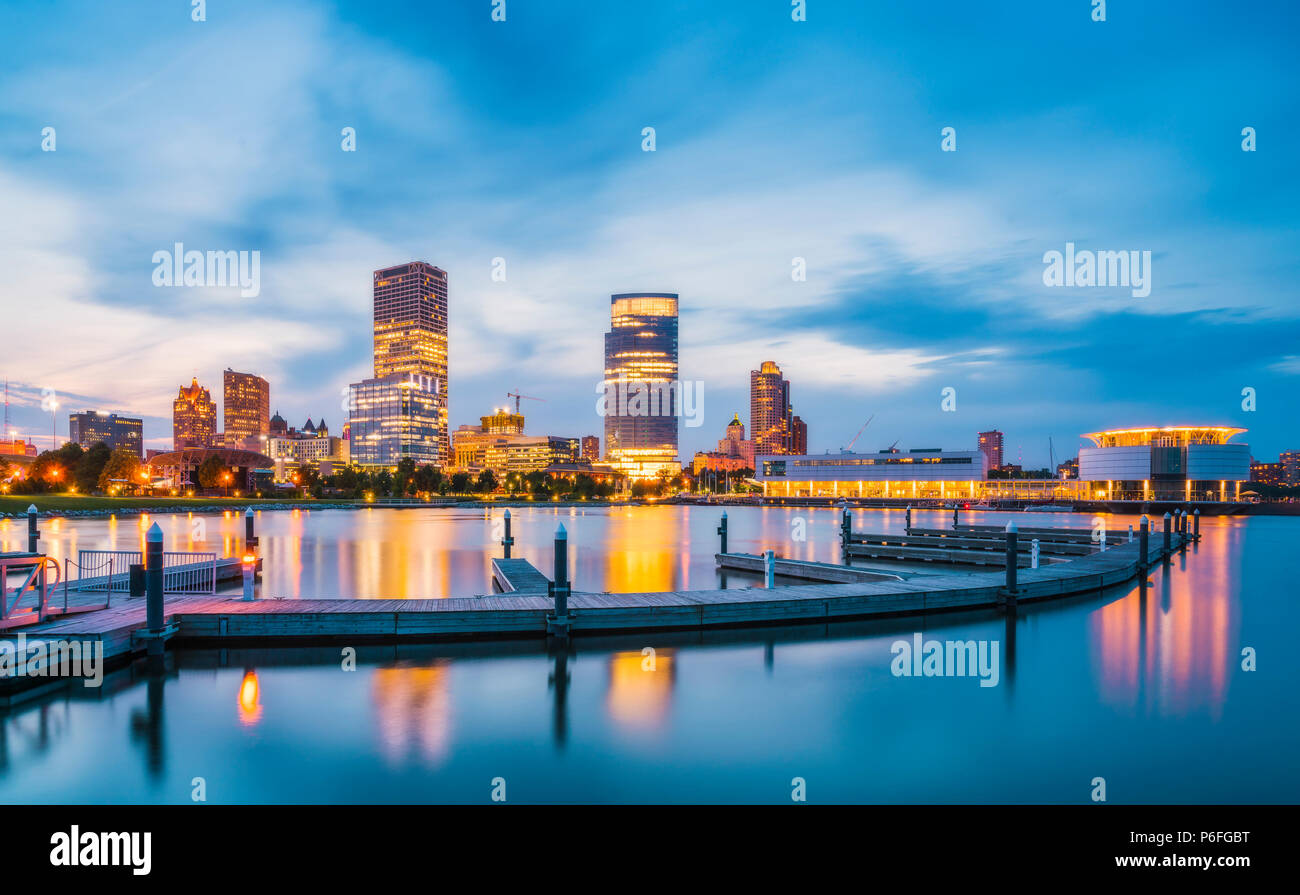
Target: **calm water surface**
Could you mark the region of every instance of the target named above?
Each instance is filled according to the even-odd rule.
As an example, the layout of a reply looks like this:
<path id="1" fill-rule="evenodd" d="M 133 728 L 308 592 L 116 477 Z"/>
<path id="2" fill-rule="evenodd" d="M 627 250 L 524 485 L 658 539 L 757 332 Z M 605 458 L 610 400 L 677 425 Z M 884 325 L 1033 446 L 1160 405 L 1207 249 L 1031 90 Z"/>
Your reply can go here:
<path id="1" fill-rule="evenodd" d="M 359 647 L 356 671 L 342 671 L 338 646 L 268 650 L 178 650 L 161 677 L 139 664 L 108 676 L 101 690 L 73 687 L 0 713 L 0 802 L 189 802 L 193 778 L 204 777 L 209 802 L 488 802 L 493 778 L 503 777 L 510 802 L 788 802 L 792 777 L 805 777 L 810 801 L 1088 802 L 1093 777 L 1105 777 L 1110 802 L 1295 802 L 1300 800 L 1300 727 L 1295 719 L 1297 592 L 1291 564 L 1300 518 L 1205 519 L 1201 543 L 1150 576 L 1150 586 L 1023 607 L 1013 619 L 987 612 L 862 623 L 578 640 L 563 656 L 536 642 Z M 494 520 L 462 510 L 264 512 L 257 518 L 266 558 L 266 592 L 288 598 L 324 596 L 415 597 L 487 593 Z M 716 508 L 516 509 L 516 552 L 549 573 L 550 535 L 558 521 L 570 530 L 578 588 L 617 591 L 715 588 Z M 834 561 L 837 517 L 832 510 L 729 509 L 733 549 Z M 893 677 L 890 644 L 920 631 L 928 639 L 998 641 L 1001 659 L 998 686 L 981 688 L 975 678 Z M 44 522 L 44 544 L 55 554 L 139 544 L 142 526 L 131 519 Z M 170 549 L 238 550 L 242 517 L 204 517 L 195 542 L 193 518 L 161 517 Z M 901 531 L 902 512 L 862 511 L 854 515 L 860 530 Z M 22 523 L 0 524 L 6 550 L 23 539 Z M 1256 650 L 1258 671 L 1241 670 L 1242 648 Z M 1061 516 L 1034 522 L 1086 526 L 1089 518 Z M 1107 516 L 1113 537 L 1133 520 Z M 937 525 L 951 517 L 936 513 L 915 521 Z M 791 538 L 805 519 L 808 541 Z M 978 521 L 1001 522 L 1011 517 L 985 513 Z M 728 574 L 729 588 L 751 583 Z"/>

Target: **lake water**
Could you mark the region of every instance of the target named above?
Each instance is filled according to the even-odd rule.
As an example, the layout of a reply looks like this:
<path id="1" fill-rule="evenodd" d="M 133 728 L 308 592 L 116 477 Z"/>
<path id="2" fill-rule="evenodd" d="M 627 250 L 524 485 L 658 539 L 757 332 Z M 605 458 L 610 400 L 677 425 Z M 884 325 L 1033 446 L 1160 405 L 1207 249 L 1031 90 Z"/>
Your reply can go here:
<path id="1" fill-rule="evenodd" d="M 342 670 L 340 646 L 282 649 L 176 650 L 161 676 L 141 664 L 111 674 L 99 690 L 79 685 L 0 712 L 0 802 L 190 802 L 194 778 L 203 777 L 209 802 L 489 802 L 494 779 L 503 777 L 510 802 L 786 802 L 798 776 L 812 802 L 1090 802 L 1094 777 L 1104 777 L 1109 802 L 1295 802 L 1300 799 L 1295 702 L 1300 663 L 1290 637 L 1298 630 L 1294 576 L 1286 561 L 1300 533 L 1300 518 L 1204 519 L 1202 541 L 1149 576 L 1150 586 L 1022 607 L 1010 618 L 991 611 L 858 623 L 579 639 L 561 656 L 539 641 L 359 647 L 356 671 Z M 421 509 L 260 513 L 258 525 L 266 559 L 265 592 L 290 598 L 316 596 L 423 597 L 487 592 L 494 520 L 464 510 Z M 516 552 L 550 573 L 550 536 L 559 521 L 569 529 L 578 589 L 619 591 L 714 588 L 717 508 L 514 509 Z M 837 515 L 830 510 L 731 508 L 731 548 L 828 561 L 837 559 Z M 998 683 L 984 688 L 976 677 L 900 677 L 891 673 L 892 643 L 927 639 L 997 642 Z M 139 522 L 79 519 L 43 522 L 43 544 L 56 555 L 75 557 L 77 549 L 136 548 L 143 530 Z M 243 521 L 234 515 L 194 521 L 186 517 L 160 517 L 170 548 L 237 552 Z M 858 511 L 855 526 L 864 531 L 901 531 L 902 512 Z M 22 522 L 0 523 L 5 549 L 20 546 Z M 1033 523 L 1089 526 L 1088 516 L 1044 516 Z M 1126 537 L 1128 517 L 1106 517 L 1111 537 Z M 950 514 L 916 514 L 916 524 L 941 525 Z M 1258 671 L 1242 670 L 1242 649 L 1254 649 Z M 981 513 L 975 521 L 1003 522 L 1010 515 Z M 728 574 L 728 587 L 751 583 Z"/>

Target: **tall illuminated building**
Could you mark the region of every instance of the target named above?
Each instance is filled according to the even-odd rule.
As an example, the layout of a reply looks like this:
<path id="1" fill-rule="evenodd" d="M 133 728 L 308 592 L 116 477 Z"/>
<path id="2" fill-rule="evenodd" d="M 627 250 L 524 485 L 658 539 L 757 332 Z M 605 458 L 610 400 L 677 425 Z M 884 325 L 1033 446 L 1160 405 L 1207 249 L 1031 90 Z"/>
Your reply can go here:
<path id="1" fill-rule="evenodd" d="M 1003 464 L 1003 450 L 1004 434 L 1000 431 L 993 430 L 978 433 L 978 448 L 988 458 L 988 468 L 993 469 L 1000 468 Z"/>
<path id="2" fill-rule="evenodd" d="M 264 437 L 270 434 L 270 420 L 269 383 L 265 378 L 249 373 L 240 373 L 227 368 L 223 373 L 224 425 L 224 439 L 227 447 L 251 450 L 265 453 Z"/>
<path id="3" fill-rule="evenodd" d="M 426 462 L 449 463 L 451 455 L 448 427 L 448 281 L 446 271 L 422 261 L 414 261 L 373 272 L 373 312 L 374 380 L 393 381 L 391 377 L 410 377 L 419 384 L 421 413 L 425 399 L 432 395 L 435 404 L 437 456 Z M 422 441 L 409 453 L 424 456 L 427 452 Z"/>
<path id="4" fill-rule="evenodd" d="M 102 414 L 95 411 L 69 414 L 69 440 L 79 444 L 82 448 L 87 450 L 97 442 L 104 442 L 112 451 L 125 446 L 143 459 L 144 453 L 142 439 L 142 419 L 125 417 L 114 414 Z"/>
<path id="5" fill-rule="evenodd" d="M 408 373 L 394 373 L 387 376 L 365 380 L 350 385 L 350 418 L 347 430 L 348 449 L 351 463 L 363 466 L 396 466 L 402 459 L 413 459 L 417 465 L 449 463 L 451 455 L 441 452 L 440 441 L 445 435 L 445 406 L 432 378 Z"/>
<path id="6" fill-rule="evenodd" d="M 751 370 L 750 407 L 750 432 L 757 455 L 787 454 L 792 452 L 793 416 L 790 403 L 789 384 L 778 365 L 771 361 L 763 361 L 759 370 Z"/>
<path id="7" fill-rule="evenodd" d="M 217 447 L 216 424 L 216 405 L 212 400 L 209 390 L 199 385 L 193 378 L 190 387 L 181 386 L 173 403 L 173 427 L 174 449 Z"/>
<path id="8" fill-rule="evenodd" d="M 611 329 L 605 336 L 603 413 L 606 461 L 633 478 L 653 478 L 663 471 L 674 473 L 680 470 L 678 459 L 678 294 L 666 293 L 624 293 L 611 295 Z"/>

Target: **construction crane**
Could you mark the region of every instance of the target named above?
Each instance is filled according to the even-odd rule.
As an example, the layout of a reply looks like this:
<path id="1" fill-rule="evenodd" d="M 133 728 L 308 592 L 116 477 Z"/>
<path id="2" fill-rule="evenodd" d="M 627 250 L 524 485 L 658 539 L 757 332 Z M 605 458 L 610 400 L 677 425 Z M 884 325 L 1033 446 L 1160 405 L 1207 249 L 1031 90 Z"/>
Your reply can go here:
<path id="1" fill-rule="evenodd" d="M 852 451 L 853 446 L 869 425 L 874 418 L 874 414 L 872 414 L 849 443 L 843 452 L 847 453 Z"/>
<path id="2" fill-rule="evenodd" d="M 515 398 L 516 410 L 516 415 L 520 414 L 520 399 L 525 399 L 541 401 L 545 402 L 545 399 L 520 394 L 516 392 L 508 392 L 506 396 Z"/>

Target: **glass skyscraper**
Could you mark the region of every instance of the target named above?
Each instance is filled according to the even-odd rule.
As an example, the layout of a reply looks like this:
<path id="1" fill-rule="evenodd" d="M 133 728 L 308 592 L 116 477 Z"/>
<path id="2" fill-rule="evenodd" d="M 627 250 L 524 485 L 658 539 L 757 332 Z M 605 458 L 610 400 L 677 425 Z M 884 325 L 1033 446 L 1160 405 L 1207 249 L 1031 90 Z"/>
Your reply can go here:
<path id="1" fill-rule="evenodd" d="M 121 417 L 116 414 L 101 414 L 95 411 L 87 411 L 70 415 L 69 424 L 70 441 L 78 443 L 83 449 L 88 449 L 98 442 L 103 442 L 111 449 L 127 447 L 143 459 L 144 453 L 142 439 L 142 419 Z"/>
<path id="2" fill-rule="evenodd" d="M 349 441 L 352 462 L 365 465 L 387 465 L 409 456 L 417 462 L 450 465 L 452 458 L 448 427 L 448 273 L 426 262 L 414 261 L 373 272 L 374 378 L 351 385 Z"/>
<path id="3" fill-rule="evenodd" d="M 633 478 L 652 478 L 662 471 L 678 472 L 678 415 L 680 410 L 678 388 L 678 295 L 669 293 L 625 293 L 611 295 L 611 329 L 605 336 L 604 391 L 604 428 L 606 460 Z"/>
<path id="4" fill-rule="evenodd" d="M 269 384 L 267 380 L 254 374 L 237 372 L 227 368 L 223 373 L 224 421 L 224 439 L 226 446 L 266 453 L 264 437 L 269 435 L 270 406 L 269 401 Z"/>

